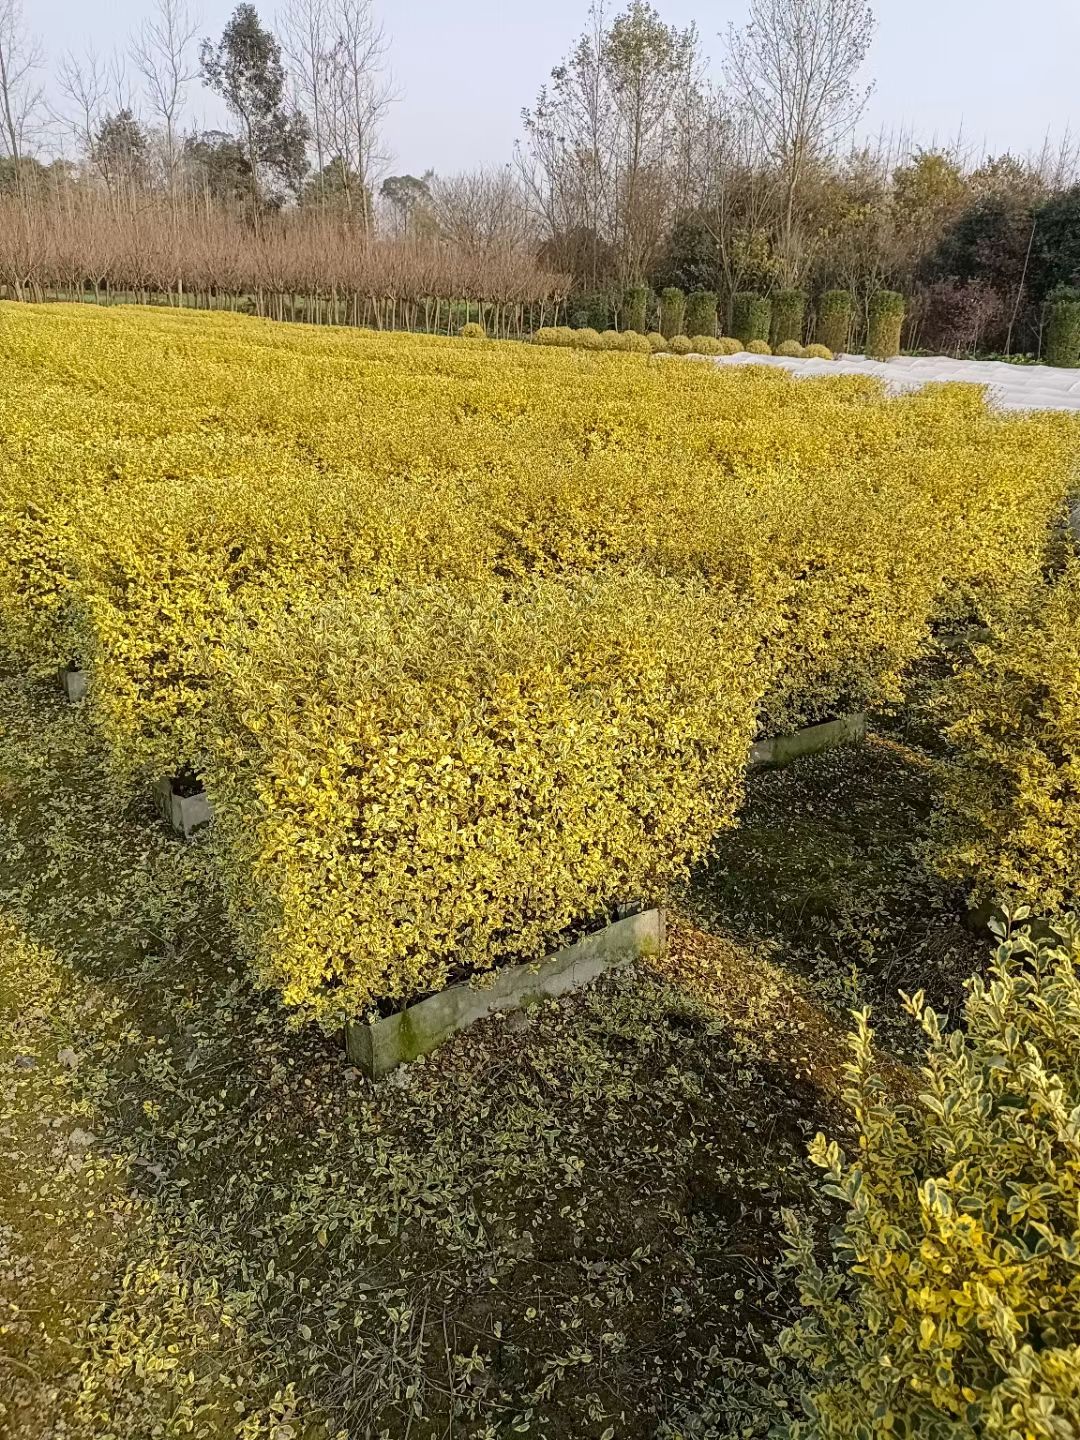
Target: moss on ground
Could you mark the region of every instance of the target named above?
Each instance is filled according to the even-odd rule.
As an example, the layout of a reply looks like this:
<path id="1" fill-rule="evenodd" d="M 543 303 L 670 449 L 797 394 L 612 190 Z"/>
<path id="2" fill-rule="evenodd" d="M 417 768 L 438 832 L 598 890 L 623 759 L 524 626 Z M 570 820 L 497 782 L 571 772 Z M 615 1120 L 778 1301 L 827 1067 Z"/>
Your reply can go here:
<path id="1" fill-rule="evenodd" d="M 805 1139 L 835 1116 L 848 990 L 836 980 L 866 961 L 868 984 L 890 986 L 909 951 L 923 964 L 942 925 L 938 898 L 911 858 L 927 800 L 917 767 L 879 746 L 753 779 L 742 846 L 731 836 L 693 886 L 664 963 L 615 976 L 577 997 L 488 1021 L 376 1087 L 347 1065 L 331 1038 L 294 1030 L 270 999 L 251 990 L 224 930 L 209 835 L 186 845 L 165 834 L 148 804 L 125 808 L 112 792 L 82 712 L 64 707 L 46 686 L 0 681 L 0 1033 L 0 1428 L 14 1437 L 226 1436 L 313 1440 L 329 1437 L 642 1437 L 684 1431 L 726 1362 L 758 1359 L 791 1303 L 774 1279 L 780 1205 L 812 1203 Z M 890 857 L 876 868 L 865 857 L 883 837 Z"/>

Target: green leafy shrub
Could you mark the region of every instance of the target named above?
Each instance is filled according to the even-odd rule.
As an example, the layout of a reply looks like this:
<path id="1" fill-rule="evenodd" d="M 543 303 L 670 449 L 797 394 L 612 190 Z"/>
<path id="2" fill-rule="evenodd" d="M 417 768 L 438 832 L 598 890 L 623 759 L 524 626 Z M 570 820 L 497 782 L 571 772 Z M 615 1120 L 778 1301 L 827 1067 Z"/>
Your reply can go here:
<path id="1" fill-rule="evenodd" d="M 748 350 L 753 341 L 767 341 L 770 330 L 772 306 L 770 300 L 751 292 L 738 292 L 732 298 L 732 332 Z"/>
<path id="2" fill-rule="evenodd" d="M 601 337 L 605 349 L 612 350 L 626 350 L 625 333 L 614 330 L 605 330 Z"/>
<path id="3" fill-rule="evenodd" d="M 646 330 L 647 315 L 651 293 L 649 286 L 637 285 L 630 288 L 625 292 L 621 309 L 622 330 L 643 334 Z"/>
<path id="4" fill-rule="evenodd" d="M 660 353 L 666 351 L 669 347 L 668 339 L 659 331 L 654 331 L 647 334 L 646 338 L 648 342 L 650 350 L 654 353 Z"/>
<path id="5" fill-rule="evenodd" d="M 1049 296 L 1044 307 L 1043 357 L 1048 365 L 1072 368 L 1080 366 L 1080 291 L 1062 286 Z"/>
<path id="6" fill-rule="evenodd" d="M 840 354 L 848 350 L 850 342 L 853 306 L 851 292 L 836 289 L 825 292 L 818 301 L 815 329 L 815 338 L 817 343 L 827 348 L 834 354 Z"/>
<path id="7" fill-rule="evenodd" d="M 790 1262 L 797 1272 L 805 1315 L 781 1336 L 803 1419 L 782 1418 L 775 1433 L 797 1440 L 867 1440 L 880 1436 L 928 1440 L 1064 1440 L 1080 1431 L 1080 925 L 1063 923 L 1058 941 L 1035 946 L 1022 936 L 1000 945 L 987 978 L 971 980 L 962 1029 L 951 1032 L 917 994 L 907 1004 L 928 1038 L 919 1096 L 899 1102 L 878 1070 L 866 1014 L 859 1016 L 846 1094 L 861 1139 L 853 1159 L 819 1134 L 810 1155 L 827 1177 L 822 1189 L 845 1207 L 830 1263 L 818 1264 L 809 1233 L 789 1216 Z"/>
<path id="8" fill-rule="evenodd" d="M 899 292 L 880 290 L 870 299 L 866 353 L 869 358 L 887 360 L 899 356 L 902 327 L 907 304 Z"/>
<path id="9" fill-rule="evenodd" d="M 807 298 L 806 293 L 799 289 L 789 289 L 776 292 L 772 298 L 772 307 L 770 339 L 774 352 L 779 353 L 779 348 L 782 344 L 793 341 L 801 345 L 803 333 Z"/>
<path id="10" fill-rule="evenodd" d="M 648 354 L 652 353 L 652 347 L 646 335 L 633 331 L 626 331 L 623 335 L 623 348 L 630 353 Z"/>
<path id="11" fill-rule="evenodd" d="M 578 348 L 589 350 L 601 350 L 606 348 L 602 334 L 592 327 L 582 327 L 573 332 L 573 344 Z"/>
<path id="12" fill-rule="evenodd" d="M 718 355 L 724 353 L 719 340 L 714 335 L 700 334 L 691 335 L 692 352 L 706 356 Z"/>
<path id="13" fill-rule="evenodd" d="M 970 882 L 976 901 L 1025 902 L 1055 913 L 1080 901 L 1080 561 L 1073 560 L 1053 583 L 1038 586 L 1030 601 L 1017 614 L 992 624 L 990 641 L 974 646 L 972 663 L 961 669 L 946 687 L 942 703 L 953 755 L 945 770 L 944 805 L 937 832 L 939 868 L 949 877 Z"/>
<path id="14" fill-rule="evenodd" d="M 727 336 L 720 336 L 719 341 L 720 349 L 719 353 L 726 356 L 734 355 L 741 352 L 744 348 L 742 342 L 735 337 Z"/>
<path id="15" fill-rule="evenodd" d="M 487 338 L 487 333 L 485 327 L 481 324 L 477 322 L 469 322 L 460 327 L 458 334 L 461 338 L 474 340 Z"/>
<path id="16" fill-rule="evenodd" d="M 832 350 L 824 344 L 817 343 L 813 343 L 805 347 L 804 352 L 804 357 L 831 361 L 835 358 Z"/>
<path id="17" fill-rule="evenodd" d="M 660 294 L 660 329 L 664 336 L 670 339 L 682 334 L 684 330 L 685 320 L 685 293 L 677 287 L 667 287 Z"/>
<path id="18" fill-rule="evenodd" d="M 717 294 L 712 291 L 700 289 L 691 292 L 686 300 L 685 327 L 688 333 L 712 338 L 716 336 L 717 324 Z"/>
<path id="19" fill-rule="evenodd" d="M 744 347 L 747 353 L 764 356 L 772 354 L 771 346 L 764 340 L 755 339 L 748 342 Z"/>
<path id="20" fill-rule="evenodd" d="M 693 344 L 689 336 L 678 334 L 671 338 L 668 347 L 671 353 L 678 355 L 685 355 L 693 353 Z"/>
<path id="21" fill-rule="evenodd" d="M 802 344 L 795 340 L 785 340 L 774 348 L 774 353 L 778 355 L 790 358 L 805 358 L 806 352 Z"/>

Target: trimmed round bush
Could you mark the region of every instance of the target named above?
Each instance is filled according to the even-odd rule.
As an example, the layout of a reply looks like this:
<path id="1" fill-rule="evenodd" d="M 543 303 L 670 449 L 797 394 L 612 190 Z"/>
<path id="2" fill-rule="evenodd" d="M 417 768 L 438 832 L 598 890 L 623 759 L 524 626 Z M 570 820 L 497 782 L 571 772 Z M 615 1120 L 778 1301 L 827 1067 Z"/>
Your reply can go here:
<path id="1" fill-rule="evenodd" d="M 561 346 L 567 343 L 562 327 L 539 327 L 533 336 L 533 343 L 546 346 Z"/>
<path id="2" fill-rule="evenodd" d="M 789 358 L 805 358 L 806 352 L 802 344 L 795 340 L 789 340 L 783 341 L 774 348 L 774 353 L 779 356 L 783 356 Z"/>
<path id="3" fill-rule="evenodd" d="M 668 350 L 669 346 L 668 339 L 659 331 L 648 332 L 646 337 L 650 350 L 654 353 L 660 353 Z"/>
<path id="4" fill-rule="evenodd" d="M 722 353 L 718 339 L 714 336 L 706 334 L 696 334 L 691 337 L 692 352 L 707 356 L 718 355 Z"/>
<path id="5" fill-rule="evenodd" d="M 770 334 L 770 341 L 776 353 L 781 353 L 779 347 L 790 341 L 801 343 L 802 339 L 807 298 L 805 291 L 798 289 L 789 289 L 776 292 L 772 298 L 772 310 Z"/>
<path id="6" fill-rule="evenodd" d="M 693 344 L 689 336 L 679 334 L 671 338 L 668 347 L 672 354 L 681 355 L 685 355 L 693 353 Z"/>
<path id="7" fill-rule="evenodd" d="M 833 351 L 826 345 L 819 343 L 813 343 L 805 347 L 804 352 L 804 358 L 827 360 L 832 361 L 835 357 Z"/>
<path id="8" fill-rule="evenodd" d="M 605 350 L 626 350 L 625 333 L 610 329 L 604 331 L 601 336 Z"/>
<path id="9" fill-rule="evenodd" d="M 1044 310 L 1043 357 L 1048 365 L 1070 368 L 1080 366 L 1080 290 L 1062 288 L 1049 295 Z"/>
<path id="10" fill-rule="evenodd" d="M 887 360 L 899 356 L 902 327 L 906 309 L 905 299 L 899 292 L 880 290 L 872 297 L 870 303 L 866 353 L 869 358 Z"/>
<path id="11" fill-rule="evenodd" d="M 752 292 L 737 292 L 732 299 L 732 332 L 747 349 L 753 341 L 767 342 L 770 331 L 771 315 L 771 301 Z"/>
<path id="12" fill-rule="evenodd" d="M 660 329 L 665 337 L 672 338 L 680 335 L 684 332 L 686 303 L 684 292 L 676 287 L 667 287 L 660 294 Z"/>
<path id="13" fill-rule="evenodd" d="M 743 352 L 744 345 L 737 338 L 730 336 L 723 336 L 719 338 L 718 343 L 721 348 L 718 353 L 722 355 L 729 356 Z"/>
<path id="14" fill-rule="evenodd" d="M 745 345 L 745 352 L 756 355 L 770 355 L 773 353 L 771 347 L 767 341 L 755 339 Z"/>
<path id="15" fill-rule="evenodd" d="M 823 293 L 818 302 L 815 329 L 815 338 L 817 343 L 829 349 L 834 355 L 844 352 L 849 348 L 853 306 L 851 293 L 846 290 L 835 289 Z"/>
<path id="16" fill-rule="evenodd" d="M 629 331 L 624 334 L 624 348 L 628 353 L 650 354 L 653 349 L 646 335 L 633 331 Z"/>
<path id="17" fill-rule="evenodd" d="M 487 338 L 487 333 L 485 327 L 481 324 L 477 322 L 469 322 L 460 327 L 458 334 L 460 338 L 474 340 L 481 340 Z"/>
<path id="18" fill-rule="evenodd" d="M 574 337 L 573 343 L 578 348 L 597 351 L 605 348 L 605 343 L 602 334 L 592 327 L 583 327 L 572 332 Z"/>
<path id="19" fill-rule="evenodd" d="M 707 290 L 695 290 L 687 297 L 685 316 L 685 329 L 693 336 L 715 337 L 717 328 L 717 296 L 715 292 Z"/>

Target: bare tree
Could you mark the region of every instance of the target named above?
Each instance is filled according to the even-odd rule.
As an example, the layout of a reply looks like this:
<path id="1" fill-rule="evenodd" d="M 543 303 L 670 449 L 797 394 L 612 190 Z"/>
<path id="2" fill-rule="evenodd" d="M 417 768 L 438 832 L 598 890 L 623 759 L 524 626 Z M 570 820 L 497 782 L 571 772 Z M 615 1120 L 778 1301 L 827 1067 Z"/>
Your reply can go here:
<path id="1" fill-rule="evenodd" d="M 535 226 L 528 201 L 520 184 L 507 167 L 481 169 L 449 177 L 432 177 L 429 184 L 433 214 L 441 237 L 464 254 L 480 258 L 496 253 L 513 252 L 535 240 Z"/>
<path id="2" fill-rule="evenodd" d="M 325 59 L 325 113 L 334 185 L 349 211 L 358 215 L 365 230 L 372 224 L 371 189 L 385 158 L 380 150 L 381 126 L 390 105 L 398 98 L 387 63 L 389 40 L 374 13 L 372 0 L 328 0 L 329 47 Z"/>
<path id="3" fill-rule="evenodd" d="M 164 146 L 164 162 L 169 193 L 174 198 L 181 151 L 179 126 L 188 87 L 196 72 L 189 50 L 199 27 L 189 13 L 184 0 L 155 0 L 155 12 L 144 20 L 131 41 L 130 50 L 131 59 L 143 77 L 145 92 L 151 111 L 161 123 Z"/>
<path id="4" fill-rule="evenodd" d="M 43 52 L 40 42 L 26 31 L 23 20 L 20 0 L 0 0 L 0 155 L 10 156 L 15 172 L 17 184 L 21 185 L 22 162 L 36 129 L 36 123 L 43 104 L 43 88 L 36 83 L 35 74 L 42 64 Z"/>
<path id="5" fill-rule="evenodd" d="M 794 239 L 798 190 L 812 161 L 830 153 L 852 132 L 864 110 L 873 86 L 860 88 L 856 80 L 869 50 L 876 22 L 866 0 L 751 0 L 750 20 L 742 30 L 729 30 L 728 74 L 733 90 L 743 96 L 762 138 L 782 174 L 783 200 L 779 224 L 779 249 L 790 281 L 797 267 Z"/>
<path id="6" fill-rule="evenodd" d="M 328 83 L 329 43 L 328 0 L 289 0 L 278 21 L 293 83 L 296 102 L 308 118 L 316 157 L 316 182 L 321 192 L 325 185 L 326 149 L 326 88 Z"/>

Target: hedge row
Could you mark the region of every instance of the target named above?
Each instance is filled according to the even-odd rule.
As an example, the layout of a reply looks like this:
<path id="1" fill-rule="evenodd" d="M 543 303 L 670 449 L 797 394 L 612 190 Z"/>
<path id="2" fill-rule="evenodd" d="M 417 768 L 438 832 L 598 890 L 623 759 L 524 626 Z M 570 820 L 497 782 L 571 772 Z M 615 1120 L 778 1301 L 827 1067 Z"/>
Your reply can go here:
<path id="1" fill-rule="evenodd" d="M 1048 531 L 1063 512 L 1072 429 L 1061 417 L 999 417 L 963 386 L 887 400 L 875 382 L 847 377 L 800 382 L 774 369 L 651 365 L 648 357 L 284 327 L 230 316 L 10 305 L 0 328 L 0 638 L 11 659 L 44 673 L 76 657 L 91 673 L 90 707 L 121 777 L 135 784 L 192 766 L 207 778 L 219 819 L 216 841 L 232 915 L 256 970 L 304 1014 L 328 1024 L 549 946 L 571 922 L 665 887 L 736 814 L 750 738 L 895 697 L 934 620 L 1004 614 L 1041 574 Z"/>

